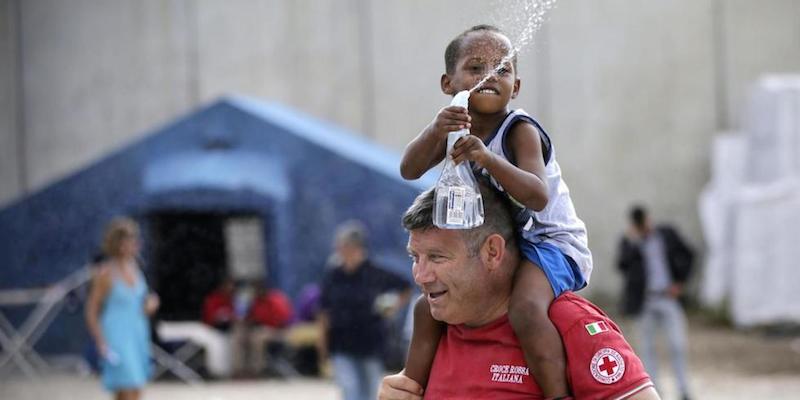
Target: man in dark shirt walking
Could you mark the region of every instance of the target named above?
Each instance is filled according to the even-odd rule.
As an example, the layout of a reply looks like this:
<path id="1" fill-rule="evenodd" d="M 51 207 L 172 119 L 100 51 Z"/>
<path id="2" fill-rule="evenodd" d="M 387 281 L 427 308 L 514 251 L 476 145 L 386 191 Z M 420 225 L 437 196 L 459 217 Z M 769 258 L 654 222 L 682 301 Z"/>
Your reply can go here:
<path id="1" fill-rule="evenodd" d="M 657 362 L 654 342 L 659 332 L 664 332 L 667 336 L 672 364 L 678 388 L 685 400 L 689 398 L 689 387 L 686 368 L 686 318 L 679 300 L 683 293 L 683 288 L 691 273 L 693 257 L 693 252 L 673 227 L 666 225 L 653 226 L 643 206 L 634 206 L 630 212 L 630 227 L 619 243 L 617 264 L 625 279 L 623 298 L 623 312 L 627 315 L 635 317 L 641 346 L 641 358 L 651 377 L 657 383 Z"/>
<path id="2" fill-rule="evenodd" d="M 330 355 L 335 381 L 342 390 L 344 400 L 363 400 L 376 398 L 377 388 L 384 373 L 381 357 L 385 337 L 383 317 L 394 313 L 407 302 L 410 295 L 410 284 L 398 276 L 376 266 L 368 259 L 366 247 L 366 230 L 361 222 L 349 221 L 337 228 L 334 242 L 337 258 L 335 267 L 326 272 L 322 282 L 320 322 L 323 334 L 319 348 L 321 360 L 325 360 Z"/>

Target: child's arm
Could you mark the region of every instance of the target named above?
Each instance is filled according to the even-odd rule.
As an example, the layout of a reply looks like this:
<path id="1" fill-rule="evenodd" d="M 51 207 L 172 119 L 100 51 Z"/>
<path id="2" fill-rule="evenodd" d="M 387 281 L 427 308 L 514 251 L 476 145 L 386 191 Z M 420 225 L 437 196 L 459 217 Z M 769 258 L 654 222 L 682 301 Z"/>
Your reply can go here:
<path id="1" fill-rule="evenodd" d="M 528 123 L 517 123 L 512 128 L 507 139 L 510 148 L 516 161 L 515 165 L 488 150 L 479 137 L 471 135 L 460 139 L 454 146 L 452 154 L 454 161 L 458 163 L 467 160 L 472 160 L 488 170 L 489 174 L 504 188 L 509 195 L 527 207 L 536 211 L 541 211 L 548 203 L 548 190 L 545 178 L 545 164 L 543 158 L 539 133 L 535 127 Z"/>
<path id="2" fill-rule="evenodd" d="M 445 328 L 445 324 L 435 320 L 430 313 L 430 307 L 424 295 L 421 295 L 415 303 L 413 311 L 413 333 L 406 361 L 405 367 L 402 373 L 418 383 L 422 388 L 426 387 L 440 339 Z"/>
<path id="3" fill-rule="evenodd" d="M 449 132 L 457 131 L 463 129 L 469 129 L 471 119 L 466 108 L 455 106 L 451 106 L 441 109 L 433 121 L 408 144 L 404 152 L 400 166 L 401 176 L 405 179 L 412 180 L 418 178 L 441 161 L 444 157 L 446 152 L 447 139 Z"/>

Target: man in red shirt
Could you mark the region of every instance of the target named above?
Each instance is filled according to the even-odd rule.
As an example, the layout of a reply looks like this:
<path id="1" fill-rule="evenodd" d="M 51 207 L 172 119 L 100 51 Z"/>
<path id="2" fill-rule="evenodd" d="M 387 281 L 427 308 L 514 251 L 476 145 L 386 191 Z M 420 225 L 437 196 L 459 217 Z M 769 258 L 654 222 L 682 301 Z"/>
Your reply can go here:
<path id="1" fill-rule="evenodd" d="M 226 278 L 217 289 L 207 295 L 204 301 L 202 313 L 203 322 L 219 330 L 227 332 L 231 329 L 236 319 L 234 307 L 234 298 L 233 300 L 235 286 L 233 280 Z"/>
<path id="2" fill-rule="evenodd" d="M 293 307 L 290 299 L 281 290 L 263 285 L 257 289 L 256 295 L 253 301 L 248 314 L 248 320 L 257 325 L 278 329 L 287 327 L 293 318 Z"/>
<path id="3" fill-rule="evenodd" d="M 520 262 L 513 225 L 506 200 L 481 182 L 481 191 L 485 213 L 485 223 L 480 227 L 469 230 L 448 230 L 436 228 L 432 223 L 434 204 L 433 189 L 421 194 L 403 217 L 403 225 L 410 233 L 408 251 L 414 261 L 413 270 L 414 279 L 427 298 L 433 318 L 448 323 L 447 331 L 440 340 L 426 389 L 401 373 L 384 378 L 378 395 L 381 400 L 430 399 L 466 399 L 489 398 L 516 399 L 544 399 L 527 366 L 518 341 L 508 321 L 507 314 L 514 273 Z M 562 337 L 566 353 L 568 381 L 575 399 L 659 399 L 658 395 L 641 362 L 616 326 L 601 310 L 577 295 L 567 292 L 555 300 L 550 309 L 550 317 Z"/>
<path id="4" fill-rule="evenodd" d="M 291 323 L 294 313 L 291 301 L 281 290 L 271 287 L 264 282 L 254 284 L 255 294 L 249 309 L 245 322 L 238 331 L 235 339 L 242 350 L 244 350 L 243 357 L 247 374 L 257 376 L 262 373 L 267 365 L 267 345 L 276 344 L 279 348 L 283 346 L 286 327 Z M 282 361 L 277 358 L 272 361 Z"/>

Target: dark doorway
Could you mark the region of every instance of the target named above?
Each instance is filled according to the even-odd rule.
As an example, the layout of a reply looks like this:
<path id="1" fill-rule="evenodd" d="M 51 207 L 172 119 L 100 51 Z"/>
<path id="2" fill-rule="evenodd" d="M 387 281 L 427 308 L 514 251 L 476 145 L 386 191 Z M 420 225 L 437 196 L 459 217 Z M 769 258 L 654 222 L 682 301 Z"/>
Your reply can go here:
<path id="1" fill-rule="evenodd" d="M 171 211 L 152 213 L 149 218 L 151 244 L 150 257 L 154 288 L 161 298 L 159 317 L 164 320 L 200 320 L 204 297 L 216 287 L 224 277 L 227 271 L 226 246 L 224 232 L 225 214 L 220 214 Z"/>

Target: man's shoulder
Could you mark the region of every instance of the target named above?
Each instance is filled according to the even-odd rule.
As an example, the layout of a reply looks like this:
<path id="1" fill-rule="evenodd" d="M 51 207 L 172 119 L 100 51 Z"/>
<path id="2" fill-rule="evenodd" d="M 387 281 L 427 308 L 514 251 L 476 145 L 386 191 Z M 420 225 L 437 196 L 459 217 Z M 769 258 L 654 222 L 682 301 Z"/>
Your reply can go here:
<path id="1" fill-rule="evenodd" d="M 599 308 L 587 300 L 568 291 L 555 300 L 551 306 L 550 315 L 563 340 L 574 398 L 626 398 L 651 386 L 652 383 L 641 361 L 637 356 L 617 325 Z"/>
<path id="2" fill-rule="evenodd" d="M 320 292 L 323 293 L 329 292 L 335 289 L 344 278 L 344 274 L 338 266 L 327 267 L 323 272 L 320 281 Z"/>
<path id="3" fill-rule="evenodd" d="M 324 270 L 322 275 L 324 279 L 330 280 L 345 277 L 346 275 L 343 267 L 339 264 L 333 264 L 326 266 Z"/>
<path id="4" fill-rule="evenodd" d="M 568 312 L 574 312 L 580 309 L 582 313 L 589 313 L 593 314 L 596 313 L 605 314 L 598 307 L 583 297 L 576 294 L 570 291 L 566 291 L 553 300 L 550 309 L 550 314 L 555 313 L 560 314 Z"/>
<path id="5" fill-rule="evenodd" d="M 365 264 L 365 272 L 369 274 L 371 278 L 376 279 L 383 281 L 396 281 L 408 285 L 408 281 L 404 279 L 401 275 L 392 270 L 385 267 L 381 264 L 376 264 L 373 260 L 368 260 Z"/>
<path id="6" fill-rule="evenodd" d="M 656 232 L 657 232 L 662 235 L 668 235 L 670 236 L 679 234 L 677 228 L 672 225 L 665 223 L 660 223 L 662 224 L 658 224 L 655 228 Z"/>
<path id="7" fill-rule="evenodd" d="M 549 315 L 552 321 L 563 334 L 575 324 L 588 318 L 593 319 L 609 319 L 605 312 L 595 305 L 584 298 L 572 292 L 565 292 L 553 301 L 549 310 Z"/>

